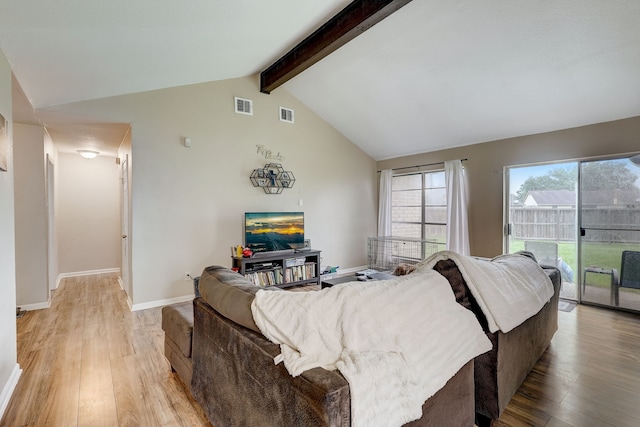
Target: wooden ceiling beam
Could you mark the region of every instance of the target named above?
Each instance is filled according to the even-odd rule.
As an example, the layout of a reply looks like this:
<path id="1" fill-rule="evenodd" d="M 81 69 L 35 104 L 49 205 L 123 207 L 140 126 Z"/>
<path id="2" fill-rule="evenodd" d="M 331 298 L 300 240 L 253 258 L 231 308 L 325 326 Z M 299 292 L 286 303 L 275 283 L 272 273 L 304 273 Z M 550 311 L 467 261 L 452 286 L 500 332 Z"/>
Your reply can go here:
<path id="1" fill-rule="evenodd" d="M 411 1 L 412 0 L 355 0 L 319 28 L 290 51 L 262 72 L 260 76 L 260 92 L 268 94 L 281 85 L 367 30 Z"/>

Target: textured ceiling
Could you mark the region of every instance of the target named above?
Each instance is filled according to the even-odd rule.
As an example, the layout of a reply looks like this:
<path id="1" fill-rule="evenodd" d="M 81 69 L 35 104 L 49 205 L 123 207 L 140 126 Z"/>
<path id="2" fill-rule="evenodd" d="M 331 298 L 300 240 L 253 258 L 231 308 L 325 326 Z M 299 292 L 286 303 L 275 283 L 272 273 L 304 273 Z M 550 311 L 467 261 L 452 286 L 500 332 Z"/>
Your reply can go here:
<path id="1" fill-rule="evenodd" d="M 415 0 L 283 86 L 371 156 L 380 159 L 640 115 L 640 0 L 529 1 L 495 0 L 476 1 Z M 112 124 L 89 125 L 46 114 L 47 106 L 88 99 L 250 75 L 259 72 L 350 2 L 342 0 L 230 0 L 177 2 L 165 0 L 96 1 L 62 0 L 45 2 L 34 0 L 0 0 L 0 48 L 6 55 L 26 97 L 49 129 L 56 144 L 64 139 L 71 150 L 75 135 L 85 143 L 99 129 L 107 130 Z M 127 125 L 120 125 L 116 139 L 119 144 Z M 21 108 L 27 116 L 30 108 Z"/>

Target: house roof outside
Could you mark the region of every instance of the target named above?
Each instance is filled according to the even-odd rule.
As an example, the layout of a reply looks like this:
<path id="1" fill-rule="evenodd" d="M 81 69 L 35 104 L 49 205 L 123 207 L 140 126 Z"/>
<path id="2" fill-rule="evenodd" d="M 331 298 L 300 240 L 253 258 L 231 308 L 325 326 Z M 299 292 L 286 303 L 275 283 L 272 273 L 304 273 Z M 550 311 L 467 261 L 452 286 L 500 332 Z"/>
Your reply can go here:
<path id="1" fill-rule="evenodd" d="M 595 190 L 582 192 L 582 206 L 611 206 L 632 205 L 637 204 L 639 195 L 633 192 L 616 189 L 617 190 Z M 523 204 L 528 207 L 537 206 L 541 207 L 558 206 L 569 206 L 574 207 L 576 204 L 576 195 L 575 191 L 569 190 L 536 190 L 534 191 L 529 191 Z"/>
<path id="2" fill-rule="evenodd" d="M 524 206 L 575 206 L 576 202 L 576 193 L 571 190 L 538 190 L 534 191 L 529 191 L 524 202 Z"/>

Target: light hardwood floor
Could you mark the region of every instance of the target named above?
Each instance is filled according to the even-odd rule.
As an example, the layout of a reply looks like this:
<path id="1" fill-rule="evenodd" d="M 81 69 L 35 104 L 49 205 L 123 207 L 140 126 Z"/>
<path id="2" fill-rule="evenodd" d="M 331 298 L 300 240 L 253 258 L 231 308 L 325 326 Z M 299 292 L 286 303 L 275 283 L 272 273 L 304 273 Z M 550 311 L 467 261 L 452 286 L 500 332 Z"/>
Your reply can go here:
<path id="1" fill-rule="evenodd" d="M 163 333 L 160 326 L 160 307 L 131 313 L 114 274 L 64 279 L 54 294 L 51 309 L 33 311 L 18 319 L 18 361 L 24 371 L 0 424 L 7 426 L 209 426 L 205 416 L 170 370 L 163 354 Z M 559 328 L 549 349 L 538 363 L 495 426 L 640 426 L 640 316 L 578 305 L 571 313 L 559 312 Z"/>
<path id="2" fill-rule="evenodd" d="M 179 380 L 171 373 L 169 365 L 163 355 L 164 334 L 160 326 L 161 308 L 131 312 L 114 273 L 64 279 L 53 295 L 51 308 L 44 310 L 30 311 L 17 320 L 18 360 L 23 372 L 0 425 L 5 426 L 190 426 L 210 426 L 199 405 L 188 396 Z"/>

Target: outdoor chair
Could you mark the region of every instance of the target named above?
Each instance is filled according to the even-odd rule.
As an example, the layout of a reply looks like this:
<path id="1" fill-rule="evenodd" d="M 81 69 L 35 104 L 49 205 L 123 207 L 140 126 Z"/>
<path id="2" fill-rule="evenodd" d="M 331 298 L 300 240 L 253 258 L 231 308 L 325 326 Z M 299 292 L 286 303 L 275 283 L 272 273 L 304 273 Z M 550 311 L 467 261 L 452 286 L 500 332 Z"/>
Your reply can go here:
<path id="1" fill-rule="evenodd" d="M 617 288 L 619 284 L 619 273 L 617 269 L 613 268 L 609 269 L 596 266 L 592 266 L 584 268 L 582 286 L 582 291 L 583 297 L 586 293 L 587 277 L 587 273 L 591 273 L 609 275 L 611 283 L 610 292 L 610 305 L 617 305 Z"/>
<path id="2" fill-rule="evenodd" d="M 558 250 L 558 245 L 556 242 L 540 241 L 525 241 L 525 250 L 534 254 L 535 257 L 539 264 L 557 267 L 561 272 L 563 281 L 574 282 L 574 273 L 570 266 L 559 257 Z"/>
<path id="3" fill-rule="evenodd" d="M 621 269 L 618 283 L 613 284 L 614 290 L 614 300 L 615 306 L 619 306 L 619 288 L 622 287 L 640 289 L 640 251 L 622 251 Z"/>
<path id="4" fill-rule="evenodd" d="M 558 262 L 558 245 L 554 242 L 536 241 L 530 240 L 532 241 L 525 241 L 525 250 L 534 254 L 539 264 L 544 265 L 557 266 Z"/>

